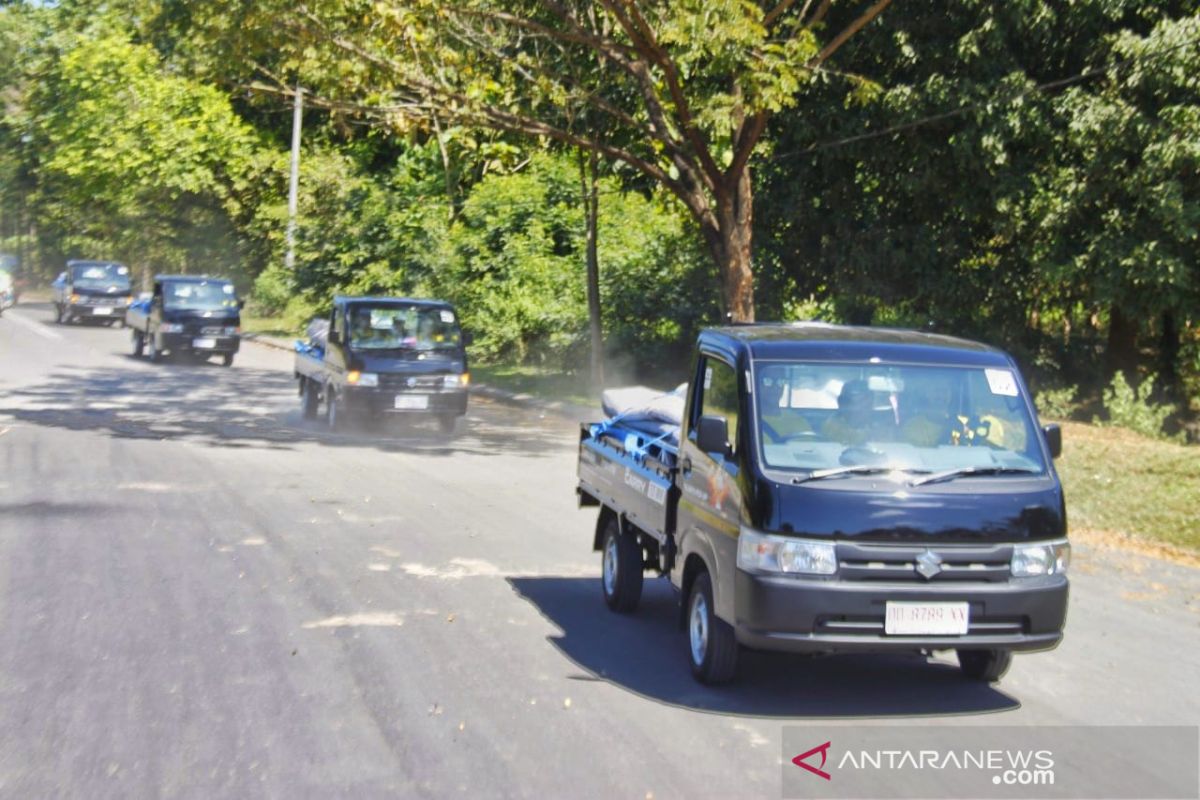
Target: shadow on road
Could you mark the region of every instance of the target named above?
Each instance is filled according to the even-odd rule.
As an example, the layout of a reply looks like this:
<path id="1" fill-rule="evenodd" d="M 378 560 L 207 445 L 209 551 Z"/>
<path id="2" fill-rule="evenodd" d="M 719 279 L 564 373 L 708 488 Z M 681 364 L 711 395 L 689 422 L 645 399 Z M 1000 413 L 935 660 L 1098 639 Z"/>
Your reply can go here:
<path id="1" fill-rule="evenodd" d="M 0 391 L 0 414 L 31 425 L 100 432 L 116 438 L 161 440 L 179 439 L 232 448 L 260 447 L 286 449 L 304 441 L 337 447 L 368 447 L 379 450 L 443 457 L 461 453 L 484 455 L 510 454 L 544 456 L 556 449 L 548 446 L 558 435 L 567 443 L 568 431 L 556 434 L 534 416 L 473 398 L 468 419 L 460 420 L 458 433 L 449 436 L 422 422 L 390 420 L 374 425 L 353 425 L 345 432 L 330 433 L 321 422 L 302 420 L 295 382 L 290 372 L 240 367 L 229 369 L 210 363 L 197 363 L 184 360 L 149 366 L 128 356 L 128 367 L 60 367 L 36 384 Z"/>
<path id="2" fill-rule="evenodd" d="M 1016 700 L 989 686 L 963 678 L 956 666 L 929 662 L 922 656 L 862 655 L 809 658 L 782 654 L 742 651 L 737 683 L 712 689 L 694 681 L 687 662 L 685 634 L 679 628 L 676 594 L 665 580 L 647 581 L 639 610 L 631 615 L 613 614 L 604 606 L 598 578 L 509 578 L 513 589 L 563 632 L 549 641 L 588 674 L 581 679 L 604 680 L 653 700 L 701 711 L 751 716 L 809 718 L 954 715 L 1004 711 L 1020 707 Z"/>

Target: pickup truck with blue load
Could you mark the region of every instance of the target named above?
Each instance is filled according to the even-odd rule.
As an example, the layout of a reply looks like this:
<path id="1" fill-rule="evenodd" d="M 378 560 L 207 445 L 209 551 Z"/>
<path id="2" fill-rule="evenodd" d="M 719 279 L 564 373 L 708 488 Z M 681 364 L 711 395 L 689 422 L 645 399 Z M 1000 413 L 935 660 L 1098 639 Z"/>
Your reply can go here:
<path id="1" fill-rule="evenodd" d="M 601 588 L 609 609 L 629 613 L 638 607 L 645 570 L 667 576 L 680 595 L 680 623 L 687 633 L 691 668 L 698 681 L 719 684 L 734 679 L 740 648 L 806 653 L 955 651 L 963 674 L 972 679 L 999 681 L 1015 652 L 1053 649 L 1062 639 L 1067 610 L 1069 549 L 1063 491 L 1052 462 L 1063 446 L 1058 425 L 1039 426 L 1027 387 L 1012 357 L 984 344 L 924 332 L 800 323 L 712 328 L 701 333 L 689 384 L 669 396 L 605 393 L 607 420 L 581 425 L 577 494 L 582 506 L 600 507 L 592 547 L 601 553 Z"/>
<path id="2" fill-rule="evenodd" d="M 337 296 L 329 316 L 313 320 L 308 329 L 308 339 L 296 341 L 294 370 L 305 419 L 316 419 L 323 402 L 326 422 L 331 429 L 340 428 L 348 416 L 378 420 L 390 415 L 419 416 L 435 419 L 444 432 L 453 432 L 458 418 L 466 414 L 469 378 L 465 338 L 452 305 L 439 300 L 399 298 Z"/>
<path id="3" fill-rule="evenodd" d="M 98 321 L 109 326 L 122 321 L 132 298 L 132 288 L 129 268 L 117 262 L 85 260 L 69 260 L 65 271 L 60 274 L 52 284 L 56 323 L 69 324 L 78 320 Z"/>
<path id="4" fill-rule="evenodd" d="M 231 281 L 220 277 L 180 275 L 157 275 L 150 295 L 131 304 L 125 314 L 126 325 L 132 329 L 132 354 L 137 358 L 144 354 L 153 362 L 159 362 L 165 354 L 187 354 L 200 359 L 220 356 L 225 367 L 231 366 L 240 347 L 240 311 L 243 306 Z"/>

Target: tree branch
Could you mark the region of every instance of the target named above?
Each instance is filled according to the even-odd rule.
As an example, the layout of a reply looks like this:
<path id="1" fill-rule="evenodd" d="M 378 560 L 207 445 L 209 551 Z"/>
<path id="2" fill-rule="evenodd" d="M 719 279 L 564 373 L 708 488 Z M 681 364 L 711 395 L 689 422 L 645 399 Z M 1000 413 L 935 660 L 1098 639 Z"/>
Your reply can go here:
<path id="1" fill-rule="evenodd" d="M 820 65 L 831 56 L 852 36 L 876 18 L 891 4 L 892 0 L 879 0 L 869 8 L 836 36 L 812 59 L 808 62 L 807 67 L 812 68 Z"/>

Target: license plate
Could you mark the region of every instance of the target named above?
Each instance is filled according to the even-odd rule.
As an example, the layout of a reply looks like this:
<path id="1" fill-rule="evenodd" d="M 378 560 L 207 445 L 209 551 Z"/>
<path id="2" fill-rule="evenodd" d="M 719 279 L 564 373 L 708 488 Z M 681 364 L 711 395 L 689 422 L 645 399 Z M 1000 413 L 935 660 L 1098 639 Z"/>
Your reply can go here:
<path id="1" fill-rule="evenodd" d="M 935 603 L 888 601 L 886 605 L 885 626 L 885 633 L 889 635 L 964 635 L 968 633 L 969 623 L 969 604 L 965 602 Z"/>
<path id="2" fill-rule="evenodd" d="M 215 339 L 211 338 L 195 338 L 192 343 L 193 348 L 200 349 L 213 349 L 216 345 Z"/>
<path id="3" fill-rule="evenodd" d="M 425 410 L 428 406 L 428 396 L 424 395 L 396 395 L 394 402 L 394 408 L 405 410 Z"/>
<path id="4" fill-rule="evenodd" d="M 101 316 L 110 315 L 112 311 L 112 309 L 108 307 L 96 307 L 92 310 L 93 315 L 97 315 Z"/>

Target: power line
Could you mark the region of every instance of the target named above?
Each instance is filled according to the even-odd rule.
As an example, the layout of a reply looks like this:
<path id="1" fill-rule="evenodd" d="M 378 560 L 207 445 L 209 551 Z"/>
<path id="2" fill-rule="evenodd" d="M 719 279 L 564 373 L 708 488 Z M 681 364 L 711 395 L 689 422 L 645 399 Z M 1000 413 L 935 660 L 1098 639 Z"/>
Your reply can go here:
<path id="1" fill-rule="evenodd" d="M 894 125 L 884 129 L 828 141 L 815 143 L 804 149 L 774 155 L 771 160 L 789 158 L 903 132 L 929 124 L 957 117 L 987 106 L 1012 102 L 1030 95 L 1062 88 L 1113 72 L 1135 63 L 1147 63 L 1180 49 L 1200 43 L 1199 37 L 1154 53 L 1144 58 L 1128 58 L 1107 66 L 1094 68 L 1074 76 L 1058 79 L 1030 87 L 1011 95 L 986 99 L 949 111 Z"/>

